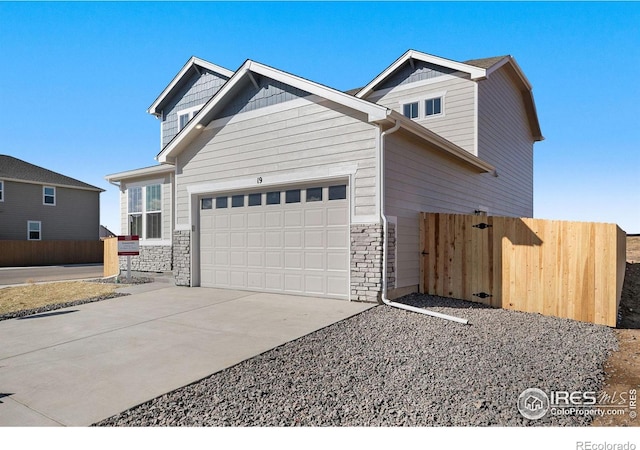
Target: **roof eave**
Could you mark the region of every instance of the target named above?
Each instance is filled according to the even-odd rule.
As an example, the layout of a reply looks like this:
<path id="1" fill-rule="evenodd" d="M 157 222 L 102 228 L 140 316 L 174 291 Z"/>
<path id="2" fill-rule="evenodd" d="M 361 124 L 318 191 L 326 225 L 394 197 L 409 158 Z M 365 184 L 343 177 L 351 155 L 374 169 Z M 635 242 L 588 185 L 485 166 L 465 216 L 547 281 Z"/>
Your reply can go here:
<path id="1" fill-rule="evenodd" d="M 233 72 L 225 68 L 196 57 L 192 56 L 172 80 L 151 105 L 147 110 L 148 113 L 156 116 L 160 116 L 162 112 L 158 110 L 159 105 L 166 99 L 180 82 L 188 71 L 195 65 L 197 65 L 204 68 L 221 74 L 230 78 L 233 74 Z"/>
<path id="2" fill-rule="evenodd" d="M 109 182 L 113 182 L 120 181 L 128 179 L 137 178 L 154 175 L 175 172 L 175 167 L 171 165 L 167 164 L 161 165 L 138 169 L 131 170 L 107 175 L 106 174 L 105 179 Z"/>
<path id="3" fill-rule="evenodd" d="M 453 69 L 461 72 L 468 73 L 471 79 L 475 81 L 486 78 L 486 70 L 478 67 L 459 62 L 413 50 L 408 50 L 399 58 L 357 93 L 354 96 L 358 98 L 363 98 L 372 92 L 376 87 L 401 66 L 410 59 L 416 59 L 422 61 Z"/>

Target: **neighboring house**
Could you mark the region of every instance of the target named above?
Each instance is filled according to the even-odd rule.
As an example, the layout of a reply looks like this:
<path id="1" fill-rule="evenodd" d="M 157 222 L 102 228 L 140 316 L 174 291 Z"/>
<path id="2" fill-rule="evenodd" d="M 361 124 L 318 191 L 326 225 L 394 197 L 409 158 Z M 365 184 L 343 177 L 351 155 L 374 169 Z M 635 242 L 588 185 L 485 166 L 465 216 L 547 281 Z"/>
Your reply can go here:
<path id="1" fill-rule="evenodd" d="M 117 235 L 109 230 L 108 228 L 102 225 L 100 225 L 99 232 L 99 236 L 101 240 L 108 238 L 116 237 Z"/>
<path id="2" fill-rule="evenodd" d="M 511 216 L 533 216 L 533 143 L 542 139 L 531 86 L 513 58 L 509 56 L 458 62 L 410 50 L 364 87 L 345 93 L 248 59 L 235 73 L 192 57 L 147 111 L 161 119 L 162 142 L 157 166 L 110 175 L 105 178 L 120 185 L 122 232 L 141 235 L 141 254 L 134 266 L 148 270 L 173 270 L 178 285 L 230 288 L 375 301 L 387 287 L 390 299 L 418 289 L 419 281 L 419 212 L 482 213 Z M 383 264 L 389 269 L 385 287 L 382 281 Z M 381 245 L 386 239 L 388 254 L 385 261 Z"/>
<path id="3" fill-rule="evenodd" d="M 0 155 L 0 240 L 99 240 L 100 193 L 104 190 L 94 186 L 7 155 Z"/>

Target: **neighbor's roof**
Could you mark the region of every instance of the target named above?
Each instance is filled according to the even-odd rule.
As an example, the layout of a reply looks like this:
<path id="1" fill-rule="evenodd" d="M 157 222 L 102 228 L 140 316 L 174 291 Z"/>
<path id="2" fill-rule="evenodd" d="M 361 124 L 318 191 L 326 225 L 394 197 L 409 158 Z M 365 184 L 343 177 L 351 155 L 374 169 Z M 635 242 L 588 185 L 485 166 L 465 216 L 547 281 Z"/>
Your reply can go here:
<path id="1" fill-rule="evenodd" d="M 104 190 L 78 180 L 24 161 L 14 157 L 6 155 L 0 155 L 0 179 L 51 185 L 103 192 Z"/>

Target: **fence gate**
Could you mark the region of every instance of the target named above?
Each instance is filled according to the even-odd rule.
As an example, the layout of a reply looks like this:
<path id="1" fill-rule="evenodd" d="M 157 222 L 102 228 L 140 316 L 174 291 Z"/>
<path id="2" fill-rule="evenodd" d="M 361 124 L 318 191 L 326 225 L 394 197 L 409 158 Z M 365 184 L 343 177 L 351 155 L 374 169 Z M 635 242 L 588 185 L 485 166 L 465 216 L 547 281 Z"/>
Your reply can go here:
<path id="1" fill-rule="evenodd" d="M 544 220 L 538 219 L 434 213 L 422 213 L 420 221 L 421 229 L 421 292 L 429 294 L 483 303 L 492 306 L 615 326 L 625 272 L 626 233 L 614 224 Z"/>
<path id="2" fill-rule="evenodd" d="M 422 259 L 421 266 L 421 292 L 433 295 L 462 299 L 491 305 L 494 294 L 493 283 L 493 254 L 492 250 L 493 234 L 493 217 L 481 216 L 445 214 L 423 214 L 421 234 Z"/>

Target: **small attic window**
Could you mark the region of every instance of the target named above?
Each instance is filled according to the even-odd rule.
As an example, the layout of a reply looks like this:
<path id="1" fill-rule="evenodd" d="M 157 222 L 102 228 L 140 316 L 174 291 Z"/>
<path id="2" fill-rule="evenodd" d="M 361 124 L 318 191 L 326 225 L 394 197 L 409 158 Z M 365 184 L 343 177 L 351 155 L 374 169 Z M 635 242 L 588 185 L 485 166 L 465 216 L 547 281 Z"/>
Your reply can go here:
<path id="1" fill-rule="evenodd" d="M 425 115 L 428 116 L 438 115 L 442 114 L 442 97 L 438 97 L 434 98 L 430 98 L 425 101 Z"/>
<path id="2" fill-rule="evenodd" d="M 413 119 L 417 118 L 419 114 L 418 111 L 419 104 L 418 102 L 414 102 L 412 103 L 404 104 L 403 107 L 403 114 L 407 117 L 411 119 Z"/>
<path id="3" fill-rule="evenodd" d="M 196 106 L 177 111 L 178 121 L 178 131 L 182 130 L 195 115 L 199 112 L 203 105 L 198 105 Z"/>

